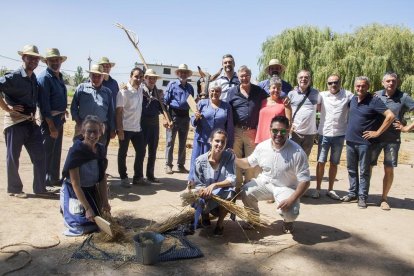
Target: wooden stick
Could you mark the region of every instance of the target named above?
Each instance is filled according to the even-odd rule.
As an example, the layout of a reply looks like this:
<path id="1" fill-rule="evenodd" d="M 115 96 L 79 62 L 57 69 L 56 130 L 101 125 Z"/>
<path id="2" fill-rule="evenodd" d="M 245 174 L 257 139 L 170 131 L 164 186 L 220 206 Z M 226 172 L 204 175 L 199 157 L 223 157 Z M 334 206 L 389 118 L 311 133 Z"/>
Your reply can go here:
<path id="1" fill-rule="evenodd" d="M 141 52 L 138 47 L 138 41 L 137 41 L 135 33 L 131 31 L 126 29 L 122 24 L 116 22 L 115 26 L 123 30 L 126 34 L 128 38 L 133 45 L 133 46 L 136 50 L 145 68 L 146 69 L 150 69 L 149 68 Z M 163 112 L 164 117 L 167 121 L 169 127 L 173 126 L 172 125 L 172 121 L 171 117 L 166 108 L 164 104 L 160 94 L 157 90 L 156 95 L 157 97 Z"/>

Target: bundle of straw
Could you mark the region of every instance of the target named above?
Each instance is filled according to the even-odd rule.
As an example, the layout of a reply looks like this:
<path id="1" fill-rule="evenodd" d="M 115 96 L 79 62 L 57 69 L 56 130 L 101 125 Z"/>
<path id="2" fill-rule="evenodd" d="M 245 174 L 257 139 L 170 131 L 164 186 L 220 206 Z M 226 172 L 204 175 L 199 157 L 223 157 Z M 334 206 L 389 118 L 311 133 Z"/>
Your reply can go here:
<path id="1" fill-rule="evenodd" d="M 109 235 L 102 232 L 101 233 L 100 235 L 97 235 L 98 240 L 105 242 L 110 242 L 123 241 L 127 240 L 125 228 L 120 225 L 111 214 L 106 212 L 102 212 L 101 217 L 107 221 L 111 224 L 111 230 L 113 234 L 112 238 L 110 235 Z"/>
<path id="2" fill-rule="evenodd" d="M 260 226 L 265 227 L 270 223 L 266 220 L 261 219 L 261 217 L 259 213 L 250 208 L 245 207 L 238 205 L 232 201 L 222 199 L 216 195 L 212 195 L 211 199 L 217 202 L 221 206 L 225 208 L 229 212 L 234 214 L 243 220 L 254 226 Z M 198 194 L 190 191 L 181 194 L 180 196 L 182 201 L 182 205 L 185 206 L 189 205 L 195 202 L 199 198 Z"/>
<path id="3" fill-rule="evenodd" d="M 146 230 L 148 231 L 152 231 L 160 233 L 163 233 L 168 231 L 174 229 L 180 225 L 183 224 L 190 222 L 194 217 L 195 210 L 191 207 L 187 207 L 187 208 L 182 209 L 179 213 L 169 217 L 164 221 L 160 223 L 157 223 L 148 227 Z"/>

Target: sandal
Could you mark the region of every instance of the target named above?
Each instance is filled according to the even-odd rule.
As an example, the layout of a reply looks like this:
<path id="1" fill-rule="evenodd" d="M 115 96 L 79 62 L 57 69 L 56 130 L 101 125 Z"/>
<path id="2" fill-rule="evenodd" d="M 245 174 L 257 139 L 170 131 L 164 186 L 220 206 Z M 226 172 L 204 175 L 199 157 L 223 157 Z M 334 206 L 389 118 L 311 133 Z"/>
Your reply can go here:
<path id="1" fill-rule="evenodd" d="M 388 203 L 384 200 L 382 200 L 380 204 L 380 208 L 383 210 L 387 211 L 391 210 L 391 209 Z"/>

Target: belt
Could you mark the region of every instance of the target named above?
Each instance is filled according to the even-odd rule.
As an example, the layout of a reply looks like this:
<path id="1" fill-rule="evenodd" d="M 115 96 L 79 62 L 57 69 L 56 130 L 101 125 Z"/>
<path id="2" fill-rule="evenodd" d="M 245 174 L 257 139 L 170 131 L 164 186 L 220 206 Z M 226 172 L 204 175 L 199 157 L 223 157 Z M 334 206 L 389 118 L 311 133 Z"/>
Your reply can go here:
<path id="1" fill-rule="evenodd" d="M 235 126 L 243 130 L 249 130 L 256 129 L 256 127 L 251 127 L 239 125 L 237 125 Z"/>

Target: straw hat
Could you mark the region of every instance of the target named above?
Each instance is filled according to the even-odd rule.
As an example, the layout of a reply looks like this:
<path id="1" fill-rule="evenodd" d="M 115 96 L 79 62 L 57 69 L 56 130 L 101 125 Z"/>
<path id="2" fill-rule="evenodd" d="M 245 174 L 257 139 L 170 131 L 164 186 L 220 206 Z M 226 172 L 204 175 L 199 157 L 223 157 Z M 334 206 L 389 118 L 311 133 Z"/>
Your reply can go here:
<path id="1" fill-rule="evenodd" d="M 144 75 L 144 78 L 148 76 L 149 77 L 156 77 L 158 80 L 160 77 L 160 76 L 156 74 L 156 72 L 152 69 L 147 69 Z"/>
<path id="2" fill-rule="evenodd" d="M 25 45 L 22 50 L 23 51 L 18 51 L 18 53 L 20 56 L 27 55 L 34 56 L 42 58 L 42 56 L 40 55 L 37 47 L 33 45 Z"/>
<path id="3" fill-rule="evenodd" d="M 46 50 L 46 54 L 45 55 L 42 59 L 43 62 L 46 63 L 46 60 L 49 58 L 53 58 L 60 57 L 62 59 L 62 63 L 63 62 L 67 60 L 67 57 L 65 56 L 61 56 L 59 50 L 56 48 L 50 48 Z"/>
<path id="4" fill-rule="evenodd" d="M 103 75 L 109 75 L 103 71 L 103 69 L 102 65 L 97 64 L 93 64 L 95 65 L 92 65 L 90 71 L 86 70 L 87 73 L 91 73 Z"/>
<path id="5" fill-rule="evenodd" d="M 187 68 L 189 67 L 185 64 L 180 64 L 176 70 L 175 72 L 176 74 L 180 71 L 184 71 L 189 72 L 189 76 L 193 75 L 192 74 L 192 71 Z"/>
<path id="6" fill-rule="evenodd" d="M 101 57 L 101 59 L 99 60 L 97 64 L 99 65 L 106 64 L 110 64 L 112 68 L 113 67 L 115 66 L 115 63 L 114 62 L 110 62 L 108 58 L 106 57 Z"/>
<path id="7" fill-rule="evenodd" d="M 285 69 L 285 66 L 280 63 L 278 59 L 271 59 L 269 62 L 268 66 L 266 68 L 266 73 L 271 65 L 272 66 L 277 65 L 281 67 L 281 71 L 282 73 Z"/>

